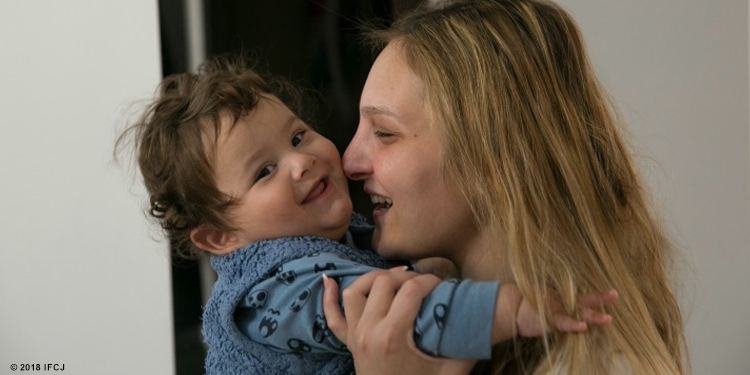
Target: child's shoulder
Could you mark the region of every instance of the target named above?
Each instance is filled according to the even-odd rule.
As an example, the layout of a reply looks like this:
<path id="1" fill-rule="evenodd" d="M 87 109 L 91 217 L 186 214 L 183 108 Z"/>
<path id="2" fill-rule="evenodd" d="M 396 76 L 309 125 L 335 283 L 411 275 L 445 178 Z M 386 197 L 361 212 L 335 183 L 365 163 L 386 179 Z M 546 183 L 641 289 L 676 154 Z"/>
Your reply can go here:
<path id="1" fill-rule="evenodd" d="M 352 212 L 350 224 L 350 226 L 359 227 L 368 227 L 372 226 L 368 221 L 366 217 L 363 215 L 357 212 Z"/>

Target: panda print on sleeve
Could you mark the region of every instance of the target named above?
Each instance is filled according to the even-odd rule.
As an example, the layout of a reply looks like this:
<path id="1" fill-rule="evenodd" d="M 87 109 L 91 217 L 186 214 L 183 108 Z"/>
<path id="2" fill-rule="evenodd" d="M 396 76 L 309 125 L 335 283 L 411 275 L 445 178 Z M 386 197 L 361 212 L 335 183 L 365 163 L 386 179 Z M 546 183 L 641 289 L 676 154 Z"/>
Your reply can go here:
<path id="1" fill-rule="evenodd" d="M 327 326 L 322 307 L 323 287 L 321 274 L 324 272 L 344 287 L 352 282 L 361 274 L 376 269 L 352 262 L 332 253 L 319 253 L 279 265 L 264 280 L 252 287 L 240 303 L 235 313 L 235 321 L 239 329 L 252 340 L 282 352 L 300 353 L 331 352 L 348 355 L 345 345 L 336 338 Z"/>
<path id="2" fill-rule="evenodd" d="M 322 304 L 324 290 L 321 276 L 323 272 L 338 283 L 341 292 L 362 274 L 377 269 L 353 262 L 331 253 L 320 253 L 291 261 L 278 266 L 263 280 L 251 288 L 240 302 L 235 312 L 235 321 L 240 331 L 253 341 L 280 352 L 301 354 L 326 352 L 349 354 L 344 344 L 334 336 L 328 327 L 324 316 Z M 481 359 L 490 358 L 491 348 L 488 325 L 492 320 L 498 283 L 474 283 L 468 280 L 449 280 L 439 284 L 425 299 L 415 322 L 415 344 L 428 355 L 458 358 Z"/>

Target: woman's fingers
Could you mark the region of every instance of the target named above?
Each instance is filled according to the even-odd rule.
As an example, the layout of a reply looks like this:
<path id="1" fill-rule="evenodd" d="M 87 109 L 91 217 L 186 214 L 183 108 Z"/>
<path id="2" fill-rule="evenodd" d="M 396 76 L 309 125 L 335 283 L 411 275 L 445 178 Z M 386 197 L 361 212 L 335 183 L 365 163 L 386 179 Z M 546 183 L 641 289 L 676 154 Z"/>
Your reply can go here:
<path id="1" fill-rule="evenodd" d="M 420 309 L 423 297 L 430 293 L 440 280 L 434 276 L 394 270 L 390 271 L 378 271 L 361 276 L 343 291 L 346 314 L 346 323 L 347 345 L 353 356 L 357 374 L 425 373 L 432 374 L 444 373 L 449 374 L 467 374 L 476 362 L 452 360 L 430 357 L 419 351 L 413 341 L 414 321 Z M 366 306 L 354 306 L 363 301 Z M 341 316 L 337 314 L 330 314 L 335 319 Z"/>
<path id="2" fill-rule="evenodd" d="M 356 282 L 346 289 L 345 292 L 354 287 L 350 293 L 357 295 L 356 299 L 353 299 L 347 303 L 359 303 L 364 292 L 367 303 L 362 314 L 362 319 L 372 319 L 379 320 L 386 316 L 390 308 L 397 291 L 401 288 L 404 282 L 418 275 L 412 272 L 386 272 L 382 273 L 378 273 L 365 293 L 362 287 L 367 283 L 355 286 Z M 344 298 L 346 304 L 347 302 L 347 297 Z"/>
<path id="3" fill-rule="evenodd" d="M 393 299 L 389 315 L 395 319 L 401 320 L 405 322 L 407 326 L 411 327 L 414 322 L 400 319 L 400 317 L 407 316 L 416 316 L 422 305 L 422 301 L 441 281 L 441 279 L 432 274 L 419 274 L 415 277 L 410 279 L 403 284 Z"/>
<path id="4" fill-rule="evenodd" d="M 349 332 L 365 341 L 355 344 L 366 351 L 374 349 L 393 356 L 393 351 L 398 351 L 399 345 L 406 344 L 417 356 L 429 357 L 418 350 L 413 340 L 414 324 L 414 319 L 404 317 L 416 317 L 421 308 L 423 299 L 439 284 L 440 279 L 433 275 L 410 273 L 411 277 L 407 279 L 401 275 L 389 277 L 399 285 L 396 289 L 391 287 L 396 284 L 381 282 L 384 277 L 380 276 L 374 284 L 371 295 L 368 299 L 367 304 L 385 305 L 386 309 L 379 308 L 366 308 L 356 329 Z M 382 300 L 377 303 L 375 295 L 379 292 L 383 292 Z M 377 334 L 364 334 L 373 331 Z"/>
<path id="5" fill-rule="evenodd" d="M 373 320 L 381 319 L 387 314 L 394 296 L 404 281 L 415 277 L 419 274 L 411 272 L 404 272 L 406 267 L 396 267 L 389 270 L 382 270 L 369 272 L 359 277 L 353 283 L 343 290 L 342 295 L 345 316 L 341 309 L 339 302 L 339 287 L 334 280 L 324 276 L 324 294 L 323 307 L 328 327 L 338 339 L 347 344 L 347 337 L 350 333 L 350 329 L 357 326 L 363 318 Z"/>
<path id="6" fill-rule="evenodd" d="M 323 308 L 327 324 L 328 327 L 339 340 L 346 344 L 348 326 L 339 304 L 338 285 L 335 281 L 327 277 L 326 273 L 323 273 L 324 294 L 323 299 Z"/>
<path id="7" fill-rule="evenodd" d="M 349 324 L 351 325 L 352 321 L 356 322 L 366 314 L 372 319 L 382 318 L 386 315 L 396 292 L 405 281 L 418 275 L 413 272 L 404 272 L 404 267 L 398 267 L 390 270 L 386 270 L 372 271 L 358 277 L 353 283 L 343 290 L 342 295 L 344 307 Z"/>

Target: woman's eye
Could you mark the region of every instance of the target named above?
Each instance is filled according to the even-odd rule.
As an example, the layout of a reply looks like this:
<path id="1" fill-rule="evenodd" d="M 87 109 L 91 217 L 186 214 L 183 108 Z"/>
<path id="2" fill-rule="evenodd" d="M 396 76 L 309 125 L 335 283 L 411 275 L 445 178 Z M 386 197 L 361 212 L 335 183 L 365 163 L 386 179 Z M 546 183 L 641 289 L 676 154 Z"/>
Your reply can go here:
<path id="1" fill-rule="evenodd" d="M 304 137 L 305 132 L 303 131 L 297 133 L 293 136 L 291 144 L 294 147 L 298 146 L 302 141 Z"/>
<path id="2" fill-rule="evenodd" d="M 374 135 L 378 138 L 382 138 L 380 139 L 392 137 L 394 135 L 393 133 L 385 132 L 380 130 L 376 130 L 375 132 L 374 130 Z"/>
<path id="3" fill-rule="evenodd" d="M 266 165 L 261 168 L 256 179 L 256 181 L 261 179 L 271 174 L 275 168 L 275 166 L 271 165 Z"/>

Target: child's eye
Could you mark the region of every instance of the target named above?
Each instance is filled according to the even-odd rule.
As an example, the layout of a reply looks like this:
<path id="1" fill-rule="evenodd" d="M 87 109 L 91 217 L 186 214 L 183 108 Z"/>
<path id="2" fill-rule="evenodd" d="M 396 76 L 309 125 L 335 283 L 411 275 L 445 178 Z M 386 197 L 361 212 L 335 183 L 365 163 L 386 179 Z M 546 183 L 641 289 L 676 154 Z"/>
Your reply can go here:
<path id="1" fill-rule="evenodd" d="M 271 174 L 275 168 L 275 166 L 271 165 L 264 165 L 260 170 L 256 179 L 256 181 L 261 179 Z"/>
<path id="2" fill-rule="evenodd" d="M 293 136 L 291 143 L 293 147 L 295 147 L 299 145 L 302 141 L 304 139 L 305 131 L 300 131 Z"/>

